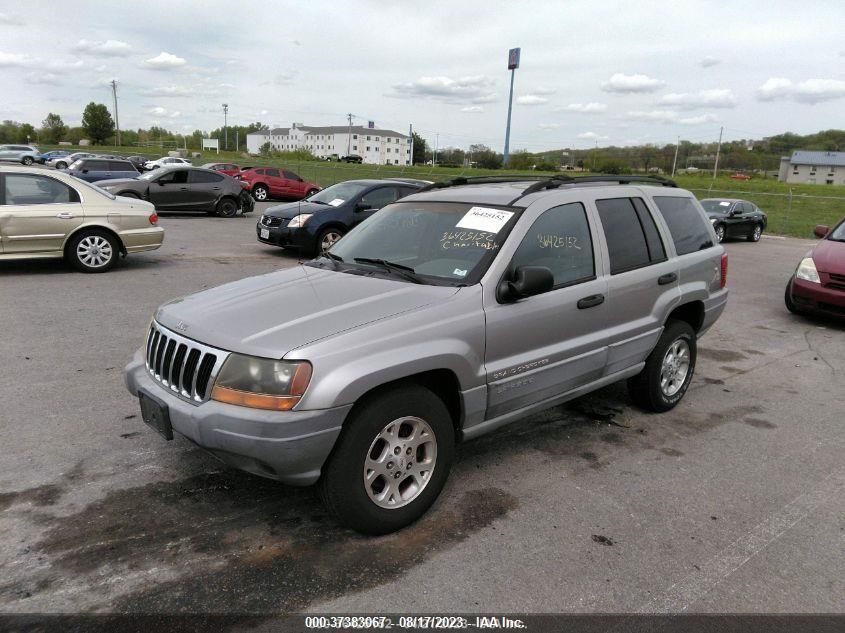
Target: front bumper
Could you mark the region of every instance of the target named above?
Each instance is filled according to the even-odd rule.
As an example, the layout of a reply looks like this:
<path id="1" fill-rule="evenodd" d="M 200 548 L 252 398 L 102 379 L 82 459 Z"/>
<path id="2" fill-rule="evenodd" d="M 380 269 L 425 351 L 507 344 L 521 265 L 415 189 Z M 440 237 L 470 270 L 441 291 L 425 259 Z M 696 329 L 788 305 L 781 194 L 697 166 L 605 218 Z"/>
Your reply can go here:
<path id="1" fill-rule="evenodd" d="M 828 274 L 819 272 L 822 283 L 816 283 L 800 279 L 794 276 L 791 282 L 791 297 L 797 309 L 808 312 L 822 313 L 839 318 L 845 317 L 845 291 L 829 288 L 824 285 L 828 280 Z"/>
<path id="2" fill-rule="evenodd" d="M 307 251 L 313 249 L 315 245 L 314 238 L 308 234 L 306 230 L 299 228 L 291 229 L 287 227 L 268 227 L 258 223 L 256 226 L 256 236 L 259 242 L 282 247 L 295 248 Z M 261 236 L 262 230 L 268 231 L 268 237 L 264 238 Z"/>
<path id="3" fill-rule="evenodd" d="M 178 398 L 154 381 L 146 369 L 142 350 L 138 350 L 125 370 L 126 387 L 136 397 L 140 388 L 166 403 L 174 432 L 179 433 L 231 466 L 257 475 L 277 480 L 290 485 L 311 485 L 319 479 L 322 466 L 330 453 L 341 430 L 341 426 L 352 405 L 322 410 L 275 412 L 237 406 L 211 401 L 196 406 Z"/>

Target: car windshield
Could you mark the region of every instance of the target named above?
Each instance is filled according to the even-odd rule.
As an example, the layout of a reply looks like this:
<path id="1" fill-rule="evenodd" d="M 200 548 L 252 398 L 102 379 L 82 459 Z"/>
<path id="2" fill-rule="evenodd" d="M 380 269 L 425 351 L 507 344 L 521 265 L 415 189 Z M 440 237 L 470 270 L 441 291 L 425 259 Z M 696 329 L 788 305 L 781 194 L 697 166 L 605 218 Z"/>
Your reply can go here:
<path id="1" fill-rule="evenodd" d="M 112 200 L 116 200 L 116 196 L 109 192 L 93 184 L 76 177 L 77 176 L 70 176 L 73 180 L 75 185 L 94 190 L 98 193 L 107 197 Z"/>
<path id="2" fill-rule="evenodd" d="M 701 200 L 700 202 L 706 212 L 711 213 L 709 212 L 724 213 L 731 207 L 731 202 L 723 200 L 706 199 L 708 200 Z"/>
<path id="3" fill-rule="evenodd" d="M 845 221 L 843 221 L 830 233 L 828 239 L 832 240 L 837 241 L 845 242 Z"/>
<path id="4" fill-rule="evenodd" d="M 339 266 L 361 269 L 386 271 L 389 267 L 398 279 L 410 272 L 416 275 L 416 281 L 436 285 L 465 285 L 477 283 L 495 257 L 522 210 L 474 206 L 467 203 L 415 202 L 399 202 L 387 206 L 358 226 L 330 249 L 331 257 Z"/>
<path id="5" fill-rule="evenodd" d="M 370 185 L 362 183 L 350 182 L 343 182 L 331 186 L 317 193 L 308 198 L 308 202 L 314 202 L 337 206 L 343 203 L 362 192 Z"/>

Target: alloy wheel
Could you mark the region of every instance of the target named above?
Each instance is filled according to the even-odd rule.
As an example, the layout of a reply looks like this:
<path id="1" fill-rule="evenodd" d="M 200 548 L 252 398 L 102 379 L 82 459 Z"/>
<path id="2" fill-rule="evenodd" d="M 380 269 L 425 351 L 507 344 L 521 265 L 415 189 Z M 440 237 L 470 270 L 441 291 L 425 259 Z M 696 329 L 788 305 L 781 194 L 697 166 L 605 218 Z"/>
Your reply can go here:
<path id="1" fill-rule="evenodd" d="M 323 235 L 321 239 L 320 246 L 321 253 L 330 249 L 337 241 L 341 239 L 342 235 L 338 231 L 330 230 Z"/>
<path id="2" fill-rule="evenodd" d="M 660 386 L 661 390 L 666 397 L 672 397 L 681 389 L 689 373 L 690 361 L 690 350 L 689 345 L 686 340 L 679 338 L 674 341 L 666 353 L 662 362 L 660 376 Z"/>
<path id="3" fill-rule="evenodd" d="M 88 235 L 81 240 L 78 244 L 76 250 L 77 257 L 81 263 L 90 268 L 100 268 L 107 265 L 111 260 L 114 255 L 112 246 L 107 239 L 99 235 Z"/>

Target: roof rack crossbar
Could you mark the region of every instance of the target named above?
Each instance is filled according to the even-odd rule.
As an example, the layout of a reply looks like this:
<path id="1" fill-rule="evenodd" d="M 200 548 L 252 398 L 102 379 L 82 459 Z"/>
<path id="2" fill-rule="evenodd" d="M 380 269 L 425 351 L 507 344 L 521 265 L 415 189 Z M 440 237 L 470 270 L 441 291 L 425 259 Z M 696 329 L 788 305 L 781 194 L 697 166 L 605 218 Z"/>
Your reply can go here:
<path id="1" fill-rule="evenodd" d="M 534 175 L 513 175 L 509 176 L 479 176 L 469 177 L 459 176 L 448 180 L 435 182 L 419 190 L 420 192 L 470 184 L 490 184 L 529 181 L 539 181 L 541 177 Z"/>
<path id="2" fill-rule="evenodd" d="M 530 194 L 547 189 L 553 189 L 565 185 L 576 185 L 582 183 L 617 183 L 621 185 L 635 183 L 650 184 L 668 187 L 677 187 L 677 183 L 673 180 L 658 176 L 624 175 L 573 176 L 563 175 L 556 175 L 546 178 L 542 178 L 535 175 L 514 175 L 510 176 L 489 176 L 467 177 L 461 176 L 443 181 L 435 182 L 420 189 L 419 192 L 471 184 L 490 184 L 514 182 L 535 181 L 524 190 L 510 204 Z"/>

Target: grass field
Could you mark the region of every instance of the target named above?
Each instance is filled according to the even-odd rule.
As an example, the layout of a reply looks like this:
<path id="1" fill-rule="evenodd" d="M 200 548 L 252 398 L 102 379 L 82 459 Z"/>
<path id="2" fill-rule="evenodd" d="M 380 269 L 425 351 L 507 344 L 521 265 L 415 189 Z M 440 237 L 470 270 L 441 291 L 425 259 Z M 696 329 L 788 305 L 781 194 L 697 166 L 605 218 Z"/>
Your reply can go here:
<path id="1" fill-rule="evenodd" d="M 728 175 L 721 175 L 716 179 L 704 172 L 696 174 L 682 174 L 674 177 L 678 185 L 691 191 L 700 199 L 711 197 L 734 197 L 751 201 L 761 208 L 769 217 L 768 233 L 808 238 L 813 238 L 812 228 L 818 224 L 833 225 L 845 215 L 845 187 L 817 185 L 790 185 L 771 178 L 755 177 L 747 181 L 732 180 Z M 340 181 L 359 178 L 410 177 L 436 181 L 461 176 L 502 176 L 526 172 L 423 166 L 360 165 L 321 161 L 292 161 L 281 159 L 251 157 L 234 152 L 205 153 L 199 158 L 192 161 L 198 165 L 208 162 L 232 162 L 242 165 L 263 165 L 283 167 L 298 173 L 301 177 L 325 187 Z M 149 148 L 104 147 L 97 146 L 96 151 L 104 153 L 147 155 L 157 159 L 162 153 L 152 153 Z M 555 172 L 532 172 L 537 176 L 552 176 Z"/>

